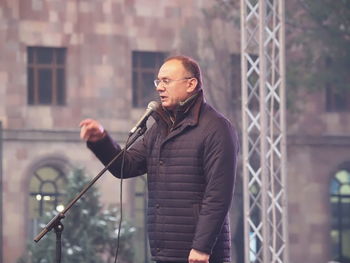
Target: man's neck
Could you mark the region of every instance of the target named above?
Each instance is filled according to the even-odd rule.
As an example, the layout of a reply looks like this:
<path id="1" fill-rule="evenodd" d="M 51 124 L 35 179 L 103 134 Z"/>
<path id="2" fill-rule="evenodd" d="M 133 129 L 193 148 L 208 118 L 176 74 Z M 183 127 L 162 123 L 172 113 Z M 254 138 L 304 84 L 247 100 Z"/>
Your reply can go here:
<path id="1" fill-rule="evenodd" d="M 199 93 L 200 92 L 195 92 L 186 99 L 183 101 L 179 102 L 175 109 L 170 110 L 166 110 L 166 111 L 169 115 L 171 122 L 174 124 L 177 120 L 180 114 L 181 115 L 186 114 L 189 109 L 190 109 L 192 105 Z"/>

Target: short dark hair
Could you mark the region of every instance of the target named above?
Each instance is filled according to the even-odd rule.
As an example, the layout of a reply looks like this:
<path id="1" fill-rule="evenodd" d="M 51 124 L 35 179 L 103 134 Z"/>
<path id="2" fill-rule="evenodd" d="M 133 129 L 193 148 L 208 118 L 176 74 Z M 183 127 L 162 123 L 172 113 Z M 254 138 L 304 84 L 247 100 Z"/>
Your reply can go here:
<path id="1" fill-rule="evenodd" d="M 175 55 L 177 56 L 172 56 L 167 58 L 165 61 L 166 62 L 172 60 L 177 60 L 181 62 L 186 71 L 190 73 L 192 76 L 193 77 L 197 79 L 198 83 L 196 89 L 199 90 L 202 88 L 202 80 L 200 67 L 198 63 L 192 58 L 187 56 L 181 55 Z"/>

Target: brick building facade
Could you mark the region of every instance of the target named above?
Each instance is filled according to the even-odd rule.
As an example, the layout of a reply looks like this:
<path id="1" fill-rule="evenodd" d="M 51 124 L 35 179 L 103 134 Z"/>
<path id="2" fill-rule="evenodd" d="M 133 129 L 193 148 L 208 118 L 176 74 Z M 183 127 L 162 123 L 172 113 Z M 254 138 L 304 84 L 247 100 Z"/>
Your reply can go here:
<path id="1" fill-rule="evenodd" d="M 236 94 L 216 71 L 225 72 L 227 54 L 239 54 L 239 30 L 214 19 L 209 26 L 202 12 L 208 7 L 204 0 L 187 1 L 183 0 L 166 1 L 146 0 L 65 0 L 3 0 L 0 4 L 0 118 L 3 127 L 2 220 L 2 262 L 15 262 L 25 249 L 25 241 L 28 237 L 30 216 L 30 187 L 32 178 L 41 167 L 51 167 L 65 174 L 77 167 L 83 167 L 90 177 L 94 175 L 103 167 L 79 139 L 79 121 L 87 117 L 98 119 L 122 143 L 131 127 L 143 112 L 145 103 L 153 98 L 152 75 L 163 58 L 170 54 L 184 53 L 199 59 L 205 75 L 212 76 L 204 79 L 207 99 L 220 109 L 239 126 L 239 107 L 234 108 L 233 101 L 226 99 Z M 324 108 L 324 94 L 320 92 L 304 98 L 306 103 L 300 102 L 302 113 L 290 112 L 288 119 L 288 186 L 290 262 L 325 262 L 331 258 L 330 231 L 331 227 L 330 184 L 338 170 L 350 170 L 346 163 L 350 160 L 350 113 L 326 112 Z M 104 204 L 118 204 L 118 183 L 112 176 L 106 175 L 98 183 Z M 135 180 L 125 184 L 125 202 L 130 218 L 136 217 L 134 208 L 138 206 L 135 197 Z M 235 237 L 239 231 L 238 216 L 234 211 L 240 197 L 232 208 L 234 236 L 236 244 L 244 243 Z M 50 92 L 45 92 L 42 87 L 50 87 Z M 217 40 L 213 45 L 209 39 Z M 50 56 L 50 62 L 45 61 Z"/>

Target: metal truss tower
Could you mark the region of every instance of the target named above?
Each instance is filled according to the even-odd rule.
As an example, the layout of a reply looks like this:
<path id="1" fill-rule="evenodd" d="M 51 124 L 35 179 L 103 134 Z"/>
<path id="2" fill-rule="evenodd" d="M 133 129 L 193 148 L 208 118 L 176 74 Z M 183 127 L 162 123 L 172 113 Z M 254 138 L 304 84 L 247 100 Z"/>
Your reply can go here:
<path id="1" fill-rule="evenodd" d="M 286 107 L 285 88 L 285 77 L 284 0 L 241 0 L 241 26 L 242 38 L 241 43 L 242 65 L 242 98 L 243 134 L 243 170 L 245 242 L 245 262 L 276 263 L 288 263 L 287 201 L 286 184 L 286 134 L 285 111 Z"/>

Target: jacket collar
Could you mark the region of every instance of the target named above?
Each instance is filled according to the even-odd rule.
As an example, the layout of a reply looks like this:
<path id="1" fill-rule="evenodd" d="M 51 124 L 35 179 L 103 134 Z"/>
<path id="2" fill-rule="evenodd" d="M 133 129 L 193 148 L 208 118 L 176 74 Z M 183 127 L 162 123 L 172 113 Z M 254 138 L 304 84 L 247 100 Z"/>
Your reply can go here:
<path id="1" fill-rule="evenodd" d="M 200 109 L 204 101 L 203 93 L 202 89 L 184 101 L 179 103 L 178 107 L 176 108 L 174 112 L 171 112 L 162 107 L 158 108 L 153 115 L 153 116 L 158 123 L 160 121 L 165 123 L 169 129 L 174 129 L 181 125 L 185 123 L 189 125 L 197 125 L 199 117 Z"/>

